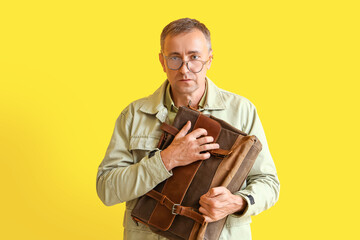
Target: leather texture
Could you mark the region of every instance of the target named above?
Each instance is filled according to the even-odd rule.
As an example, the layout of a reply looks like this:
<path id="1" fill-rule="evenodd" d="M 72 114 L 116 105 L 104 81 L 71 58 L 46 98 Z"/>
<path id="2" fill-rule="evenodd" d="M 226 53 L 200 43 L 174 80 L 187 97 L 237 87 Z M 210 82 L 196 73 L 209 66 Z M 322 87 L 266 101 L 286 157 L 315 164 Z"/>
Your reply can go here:
<path id="1" fill-rule="evenodd" d="M 192 131 L 198 128 L 205 128 L 210 136 L 214 136 L 214 141 L 220 145 L 220 149 L 211 152 L 211 157 L 204 161 L 198 161 L 186 166 L 178 167 L 173 169 L 173 176 L 158 185 L 151 191 L 140 198 L 132 212 L 132 216 L 134 220 L 147 224 L 152 231 L 169 239 L 178 240 L 190 239 L 213 240 L 218 239 L 225 223 L 226 218 L 212 223 L 205 223 L 203 216 L 198 212 L 200 197 L 213 187 L 220 186 L 226 187 L 232 192 L 238 191 L 245 180 L 255 161 L 262 147 L 260 141 L 254 136 L 250 136 L 223 121 L 212 116 L 206 116 L 195 110 L 185 107 L 180 107 L 174 121 L 173 126 L 163 124 L 161 128 L 164 132 L 158 145 L 158 149 L 164 149 L 169 146 L 175 136 L 188 120 L 191 121 Z"/>

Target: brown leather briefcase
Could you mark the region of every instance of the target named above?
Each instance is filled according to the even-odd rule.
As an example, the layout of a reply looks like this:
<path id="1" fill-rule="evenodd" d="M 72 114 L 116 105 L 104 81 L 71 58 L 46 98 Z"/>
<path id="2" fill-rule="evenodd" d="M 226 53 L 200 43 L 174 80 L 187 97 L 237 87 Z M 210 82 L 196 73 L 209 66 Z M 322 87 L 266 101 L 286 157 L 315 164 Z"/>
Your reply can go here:
<path id="1" fill-rule="evenodd" d="M 222 186 L 226 187 L 232 192 L 239 191 L 253 165 L 262 147 L 260 141 L 254 136 L 249 136 L 245 133 L 233 127 L 224 121 L 211 116 L 206 116 L 195 110 L 185 107 L 180 107 L 172 126 L 164 123 L 160 128 L 164 131 L 157 148 L 164 149 L 169 146 L 175 136 L 188 120 L 191 121 L 191 128 L 189 132 L 199 128 L 205 128 L 210 136 L 214 137 L 214 142 L 219 143 L 220 149 L 210 151 L 211 155 L 210 159 L 195 162 L 186 166 L 178 167 L 173 169 L 173 176 L 158 185 L 152 190 L 140 198 L 132 212 L 132 216 L 135 221 L 143 223 L 149 226 L 152 231 L 169 239 L 178 240 L 199 239 L 212 240 L 218 239 L 225 223 L 226 218 L 210 223 L 206 223 L 203 216 L 199 212 L 199 201 L 200 197 L 213 187 Z"/>

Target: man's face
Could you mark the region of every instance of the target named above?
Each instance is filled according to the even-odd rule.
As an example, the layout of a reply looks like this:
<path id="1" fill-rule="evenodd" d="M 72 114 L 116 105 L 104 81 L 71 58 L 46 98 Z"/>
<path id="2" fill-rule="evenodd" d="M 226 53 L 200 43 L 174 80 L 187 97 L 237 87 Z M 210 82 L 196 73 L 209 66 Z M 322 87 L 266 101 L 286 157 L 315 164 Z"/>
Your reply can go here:
<path id="1" fill-rule="evenodd" d="M 207 41 L 201 30 L 195 29 L 189 32 L 173 36 L 168 35 L 165 39 L 163 52 L 158 55 L 163 68 L 171 85 L 172 91 L 174 94 L 181 95 L 190 95 L 203 94 L 205 87 L 205 78 L 207 70 L 210 68 L 211 63 L 211 59 L 210 57 L 212 53 L 208 48 Z M 169 69 L 166 63 L 166 60 L 163 54 L 168 57 L 178 57 L 185 61 L 187 61 L 195 59 L 203 61 L 209 60 L 203 67 L 203 69 L 198 73 L 190 72 L 185 63 L 177 70 L 173 70 Z"/>

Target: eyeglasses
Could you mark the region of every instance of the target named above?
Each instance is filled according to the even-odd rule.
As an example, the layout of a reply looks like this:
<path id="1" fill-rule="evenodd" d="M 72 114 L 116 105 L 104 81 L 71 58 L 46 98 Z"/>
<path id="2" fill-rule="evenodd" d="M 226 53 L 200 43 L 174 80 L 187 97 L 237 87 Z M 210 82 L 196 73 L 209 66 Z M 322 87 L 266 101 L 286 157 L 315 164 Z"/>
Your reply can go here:
<path id="1" fill-rule="evenodd" d="M 211 59 L 211 55 L 207 61 L 203 61 L 195 59 L 192 59 L 188 61 L 183 61 L 182 58 L 181 58 L 177 56 L 166 56 L 163 54 L 164 58 L 165 57 L 168 68 L 172 70 L 176 70 L 180 69 L 183 66 L 184 62 L 186 66 L 190 72 L 195 73 L 199 73 L 201 70 L 202 72 L 203 66 Z"/>

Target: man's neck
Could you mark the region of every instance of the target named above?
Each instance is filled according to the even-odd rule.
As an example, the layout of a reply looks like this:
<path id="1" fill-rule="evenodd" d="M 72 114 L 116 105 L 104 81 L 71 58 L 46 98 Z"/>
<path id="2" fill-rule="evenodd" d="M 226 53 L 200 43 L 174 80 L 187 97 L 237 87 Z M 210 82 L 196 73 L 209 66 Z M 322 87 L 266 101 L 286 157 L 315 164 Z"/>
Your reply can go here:
<path id="1" fill-rule="evenodd" d="M 201 88 L 200 88 L 193 93 L 191 94 L 182 94 L 175 92 L 171 90 L 171 96 L 173 100 L 176 107 L 184 106 L 188 106 L 188 105 L 191 100 L 191 104 L 190 106 L 194 108 L 197 108 L 200 101 L 205 92 L 205 86 Z"/>

